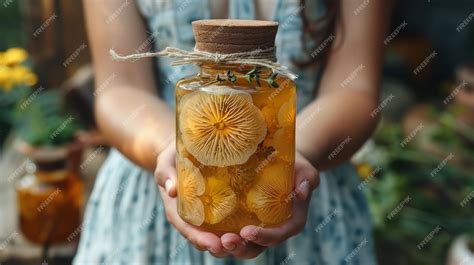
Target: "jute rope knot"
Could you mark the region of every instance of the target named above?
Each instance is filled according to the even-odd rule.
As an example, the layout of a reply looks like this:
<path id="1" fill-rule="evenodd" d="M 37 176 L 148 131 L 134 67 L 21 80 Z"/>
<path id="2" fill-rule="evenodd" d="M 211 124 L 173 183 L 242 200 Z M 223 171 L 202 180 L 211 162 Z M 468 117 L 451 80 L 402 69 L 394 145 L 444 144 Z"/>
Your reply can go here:
<path id="1" fill-rule="evenodd" d="M 286 67 L 278 63 L 276 59 L 276 49 L 273 47 L 266 49 L 259 49 L 248 52 L 244 52 L 225 54 L 212 53 L 198 50 L 188 51 L 173 47 L 166 47 L 165 49 L 159 52 L 150 52 L 125 55 L 120 55 L 112 49 L 109 51 L 113 60 L 117 61 L 134 60 L 153 57 L 168 57 L 173 59 L 171 65 L 175 66 L 179 65 L 194 64 L 201 64 L 205 62 L 212 62 L 218 64 L 231 64 L 252 65 L 264 67 L 271 69 L 275 72 L 294 80 L 298 77 Z"/>

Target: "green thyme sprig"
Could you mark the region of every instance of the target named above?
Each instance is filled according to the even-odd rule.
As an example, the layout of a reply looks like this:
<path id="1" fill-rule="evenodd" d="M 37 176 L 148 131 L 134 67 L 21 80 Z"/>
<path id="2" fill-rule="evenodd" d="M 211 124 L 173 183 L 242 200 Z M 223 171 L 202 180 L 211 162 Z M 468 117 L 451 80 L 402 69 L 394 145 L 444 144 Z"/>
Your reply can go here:
<path id="1" fill-rule="evenodd" d="M 278 88 L 279 86 L 279 85 L 275 80 L 276 76 L 277 78 L 277 73 L 275 72 L 271 74 L 270 77 L 266 79 L 266 82 L 271 86 L 274 88 Z"/>
<path id="2" fill-rule="evenodd" d="M 253 80 L 255 80 L 258 86 L 261 86 L 261 76 L 260 78 L 261 68 L 259 67 L 255 67 L 245 74 L 245 75 L 242 76 L 252 85 Z M 230 70 L 228 70 L 225 76 L 217 74 L 216 79 L 216 81 L 220 82 L 224 81 L 228 81 L 235 85 L 235 84 L 237 80 L 237 76 Z M 278 88 L 280 86 L 279 85 L 275 80 L 278 74 L 274 71 L 268 78 L 264 79 L 268 84 L 269 85 L 274 88 Z"/>

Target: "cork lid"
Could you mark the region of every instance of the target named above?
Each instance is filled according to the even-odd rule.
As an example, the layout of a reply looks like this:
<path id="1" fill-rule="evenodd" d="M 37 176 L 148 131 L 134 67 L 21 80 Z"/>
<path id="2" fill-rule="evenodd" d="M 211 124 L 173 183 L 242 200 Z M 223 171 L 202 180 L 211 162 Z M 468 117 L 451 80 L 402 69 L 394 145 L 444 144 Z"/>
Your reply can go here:
<path id="1" fill-rule="evenodd" d="M 196 43 L 195 47 L 197 50 L 215 53 L 225 54 L 241 52 L 247 52 L 259 49 L 265 49 L 273 47 L 275 42 L 275 38 L 278 28 L 278 22 L 271 21 L 255 20 L 218 19 L 210 19 L 208 20 L 199 20 L 192 22 L 192 26 Z"/>

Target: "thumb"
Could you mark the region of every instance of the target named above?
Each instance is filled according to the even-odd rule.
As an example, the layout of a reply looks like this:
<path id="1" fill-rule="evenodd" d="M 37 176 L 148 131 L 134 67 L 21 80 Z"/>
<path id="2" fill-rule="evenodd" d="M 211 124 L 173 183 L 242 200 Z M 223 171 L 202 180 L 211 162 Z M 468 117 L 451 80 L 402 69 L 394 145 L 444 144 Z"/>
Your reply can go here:
<path id="1" fill-rule="evenodd" d="M 306 200 L 314 189 L 319 186 L 320 180 L 319 176 L 319 172 L 308 162 L 307 163 L 295 163 L 295 174 L 294 191 L 297 197 L 301 200 Z"/>
<path id="2" fill-rule="evenodd" d="M 170 197 L 177 197 L 177 191 L 176 186 L 177 178 L 176 169 L 175 152 L 168 152 L 166 153 L 162 153 L 159 157 L 157 162 L 157 166 L 155 172 L 155 178 L 158 185 L 164 188 Z"/>

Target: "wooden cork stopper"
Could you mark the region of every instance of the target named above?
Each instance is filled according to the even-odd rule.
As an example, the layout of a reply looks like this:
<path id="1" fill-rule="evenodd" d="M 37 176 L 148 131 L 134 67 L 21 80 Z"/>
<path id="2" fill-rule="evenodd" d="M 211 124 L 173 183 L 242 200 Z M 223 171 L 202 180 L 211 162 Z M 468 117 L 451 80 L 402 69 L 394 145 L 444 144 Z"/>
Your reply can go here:
<path id="1" fill-rule="evenodd" d="M 192 22 L 192 26 L 196 43 L 195 49 L 213 53 L 225 54 L 252 51 L 258 49 L 265 49 L 273 47 L 275 43 L 275 38 L 278 28 L 278 22 L 271 21 L 255 20 L 218 19 L 212 19 L 208 20 L 199 20 Z"/>

